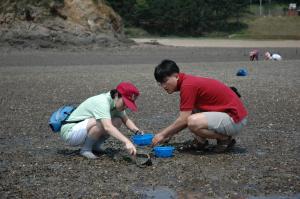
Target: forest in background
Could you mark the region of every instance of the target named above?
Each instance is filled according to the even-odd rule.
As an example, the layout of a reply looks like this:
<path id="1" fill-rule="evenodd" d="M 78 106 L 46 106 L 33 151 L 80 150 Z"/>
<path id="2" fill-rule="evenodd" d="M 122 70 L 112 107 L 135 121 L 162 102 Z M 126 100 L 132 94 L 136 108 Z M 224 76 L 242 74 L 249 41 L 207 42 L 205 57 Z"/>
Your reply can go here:
<path id="1" fill-rule="evenodd" d="M 176 0 L 107 0 L 108 4 L 122 17 L 126 28 L 127 34 L 135 36 L 146 34 L 164 36 L 205 36 L 209 35 L 218 36 L 230 35 L 236 33 L 247 30 L 249 26 L 249 21 L 254 21 L 253 17 L 259 15 L 260 8 L 260 0 Z M 280 10 L 280 16 L 284 9 L 287 9 L 290 2 L 290 0 L 261 0 L 261 10 L 263 11 L 263 15 L 270 15 L 271 11 L 269 10 Z M 291 2 L 300 5 L 300 0 L 296 0 Z"/>

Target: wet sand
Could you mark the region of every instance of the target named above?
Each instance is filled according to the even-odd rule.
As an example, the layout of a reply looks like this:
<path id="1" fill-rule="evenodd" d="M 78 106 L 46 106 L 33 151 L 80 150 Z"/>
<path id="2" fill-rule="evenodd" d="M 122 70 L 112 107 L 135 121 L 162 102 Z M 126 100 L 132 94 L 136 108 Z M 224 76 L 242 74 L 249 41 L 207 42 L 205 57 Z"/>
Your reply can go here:
<path id="1" fill-rule="evenodd" d="M 34 51 L 3 51 L 0 56 L 0 91 L 1 95 L 0 158 L 0 198 L 156 198 L 299 198 L 300 183 L 299 148 L 300 144 L 299 123 L 300 63 L 299 48 L 271 48 L 280 51 L 284 58 L 281 62 L 266 61 L 252 62 L 248 61 L 248 48 L 195 48 L 152 46 L 145 46 L 86 52 Z M 184 152 L 177 150 L 173 158 L 165 159 L 153 158 L 153 165 L 145 168 L 140 168 L 123 158 L 124 151 L 122 143 L 110 138 L 106 144 L 107 153 L 100 156 L 99 160 L 88 160 L 78 156 L 78 148 L 67 147 L 57 134 L 53 134 L 47 125 L 50 114 L 56 108 L 64 104 L 78 104 L 88 97 L 113 89 L 120 81 L 131 80 L 141 91 L 141 96 L 138 100 L 139 113 L 128 113 L 140 127 L 146 131 L 157 132 L 175 120 L 178 114 L 178 94 L 168 95 L 156 84 L 153 75 L 153 68 L 164 58 L 177 60 L 183 72 L 215 78 L 239 89 L 242 95 L 242 99 L 249 111 L 249 124 L 237 138 L 237 145 L 231 153 L 220 154 L 192 151 Z M 185 130 L 170 140 L 170 144 L 179 148 L 193 139 L 191 133 Z M 246 68 L 250 74 L 245 77 L 238 77 L 234 74 L 240 68 Z M 127 130 L 122 127 L 122 132 L 130 136 Z"/>

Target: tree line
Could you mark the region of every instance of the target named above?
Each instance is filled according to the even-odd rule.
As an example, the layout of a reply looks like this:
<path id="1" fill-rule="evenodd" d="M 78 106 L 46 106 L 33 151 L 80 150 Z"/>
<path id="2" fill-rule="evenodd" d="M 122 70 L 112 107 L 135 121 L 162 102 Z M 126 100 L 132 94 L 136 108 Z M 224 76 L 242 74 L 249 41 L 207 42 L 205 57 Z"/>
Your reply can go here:
<path id="1" fill-rule="evenodd" d="M 248 12 L 249 6 L 249 1 L 241 0 L 161 0 L 107 0 L 108 4 L 113 7 L 114 10 L 119 13 L 124 20 L 126 26 L 140 27 L 151 33 L 181 35 L 197 35 L 197 36 L 214 31 L 233 31 L 244 26 L 239 20 L 244 14 Z"/>
<path id="2" fill-rule="evenodd" d="M 298 8 L 300 5 L 300 0 L 220 0 L 106 0 L 106 2 L 112 6 L 114 10 L 120 14 L 124 21 L 126 26 L 140 27 L 151 33 L 156 33 L 162 35 L 193 35 L 197 36 L 212 32 L 226 32 L 231 33 L 246 28 L 246 24 L 243 24 L 240 19 L 245 15 L 250 13 L 249 9 L 251 5 L 259 5 L 268 6 L 278 4 L 284 4 L 288 9 L 288 4 L 292 2 L 297 4 Z"/>
<path id="3" fill-rule="evenodd" d="M 287 4 L 293 3 L 297 3 L 298 5 L 299 6 L 300 6 L 299 3 L 300 5 L 300 0 L 253 0 L 249 0 L 250 3 L 256 4 L 260 4 L 260 1 L 262 1 L 263 4 L 271 3 L 284 4 L 289 5 Z"/>

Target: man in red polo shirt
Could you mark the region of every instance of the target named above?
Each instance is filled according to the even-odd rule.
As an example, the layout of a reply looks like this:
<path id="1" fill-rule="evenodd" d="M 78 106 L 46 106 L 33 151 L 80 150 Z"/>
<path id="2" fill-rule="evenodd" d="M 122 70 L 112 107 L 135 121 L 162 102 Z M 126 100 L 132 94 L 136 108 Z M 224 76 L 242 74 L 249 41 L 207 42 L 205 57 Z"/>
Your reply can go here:
<path id="1" fill-rule="evenodd" d="M 179 68 L 175 62 L 171 60 L 164 60 L 155 68 L 154 75 L 156 80 L 164 89 L 169 94 L 179 91 L 180 93 L 180 112 L 179 116 L 172 124 L 161 131 L 153 137 L 153 145 L 156 145 L 169 139 L 174 135 L 187 127 L 191 132 L 195 134 L 194 146 L 198 149 L 205 149 L 208 145 L 207 139 L 216 139 L 217 141 L 216 152 L 224 152 L 230 150 L 236 142 L 233 136 L 237 135 L 247 123 L 247 111 L 237 94 L 229 87 L 217 80 L 180 73 Z"/>

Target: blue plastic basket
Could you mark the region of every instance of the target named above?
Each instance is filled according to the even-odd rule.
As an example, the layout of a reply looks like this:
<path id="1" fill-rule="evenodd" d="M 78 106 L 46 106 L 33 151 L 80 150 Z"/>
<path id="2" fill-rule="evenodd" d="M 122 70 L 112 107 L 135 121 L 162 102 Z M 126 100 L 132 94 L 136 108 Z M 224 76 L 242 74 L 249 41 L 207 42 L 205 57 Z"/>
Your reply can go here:
<path id="1" fill-rule="evenodd" d="M 142 135 L 136 135 L 132 136 L 133 143 L 140 146 L 143 146 L 152 144 L 152 140 L 154 136 L 154 134 L 152 133 L 146 133 Z"/>
<path id="2" fill-rule="evenodd" d="M 156 157 L 166 158 L 168 157 L 172 157 L 173 155 L 174 149 L 176 148 L 169 146 L 156 146 L 158 147 L 154 147 L 154 153 Z"/>

